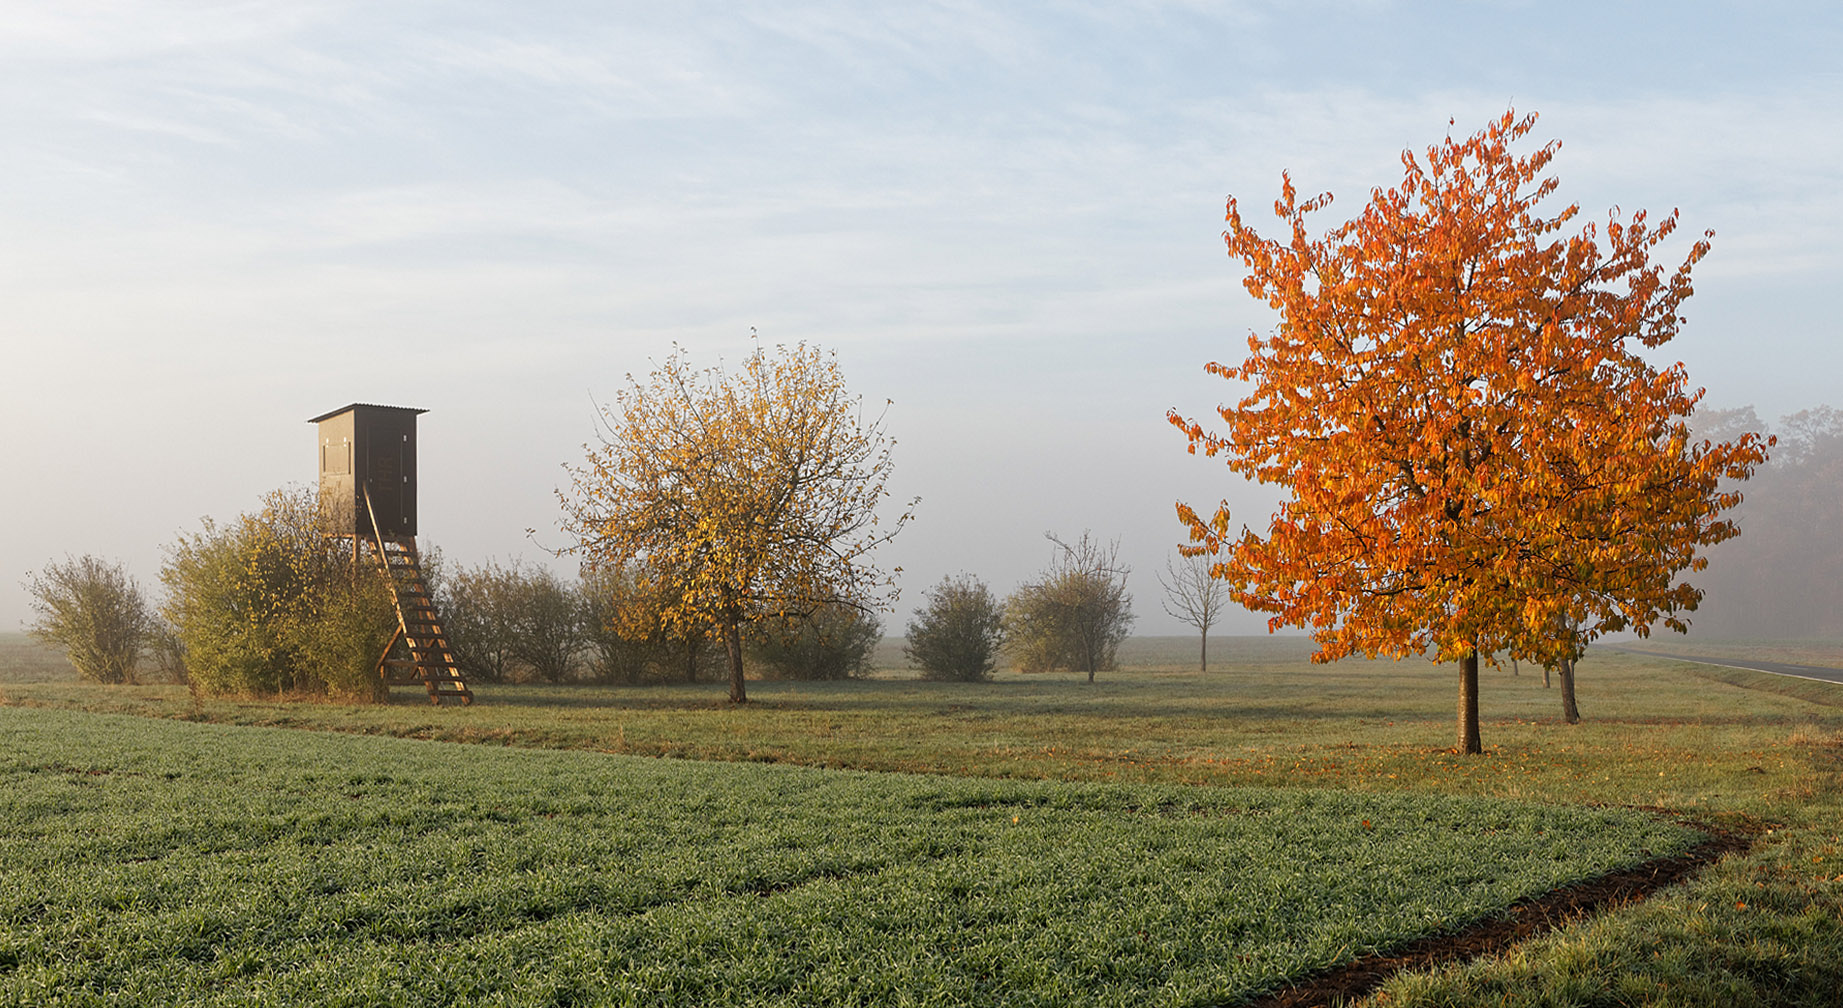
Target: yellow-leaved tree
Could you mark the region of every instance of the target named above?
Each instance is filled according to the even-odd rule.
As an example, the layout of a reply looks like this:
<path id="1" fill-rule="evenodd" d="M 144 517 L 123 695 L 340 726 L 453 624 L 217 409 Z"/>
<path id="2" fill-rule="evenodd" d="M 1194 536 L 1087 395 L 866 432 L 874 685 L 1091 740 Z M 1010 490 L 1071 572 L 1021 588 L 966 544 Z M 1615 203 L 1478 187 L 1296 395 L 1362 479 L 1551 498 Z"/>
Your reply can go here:
<path id="1" fill-rule="evenodd" d="M 1771 442 L 1749 433 L 1719 444 L 1693 438 L 1684 423 L 1703 391 L 1689 388 L 1682 363 L 1656 368 L 1636 352 L 1663 345 L 1677 333 L 1693 266 L 1709 249 L 1706 233 L 1669 274 L 1650 261 L 1653 250 L 1677 229 L 1676 213 L 1654 223 L 1643 213 L 1574 226 L 1579 206 L 1539 211 L 1558 183 L 1544 174 L 1558 141 L 1519 157 L 1509 149 L 1536 121 L 1508 112 L 1471 137 L 1430 146 L 1424 161 L 1405 151 L 1401 185 L 1375 192 L 1360 216 L 1313 236 L 1306 218 L 1331 203 L 1329 194 L 1300 201 L 1289 176 L 1274 207 L 1289 233 L 1280 241 L 1260 237 L 1229 200 L 1225 241 L 1249 271 L 1245 287 L 1279 313 L 1279 327 L 1236 365 L 1210 363 L 1207 371 L 1247 387 L 1238 405 L 1219 407 L 1219 431 L 1171 410 L 1192 451 L 1223 457 L 1233 471 L 1289 490 L 1265 533 L 1232 529 L 1226 502 L 1207 518 L 1180 502 L 1193 556 L 1208 553 L 1239 604 L 1271 614 L 1269 625 L 1307 627 L 1319 646 L 1314 659 L 1427 653 L 1460 666 L 1458 748 L 1478 753 L 1477 658 L 1496 653 L 1547 663 L 1570 659 L 1602 632 L 1663 625 L 1681 632 L 1701 593 L 1678 576 L 1706 565 L 1697 550 L 1737 534 L 1721 514 L 1740 500 L 1721 480 L 1745 480 Z"/>
<path id="2" fill-rule="evenodd" d="M 753 352 L 738 375 L 693 367 L 679 350 L 643 382 L 628 375 L 628 387 L 602 413 L 602 432 L 581 466 L 571 466 L 572 487 L 559 492 L 573 551 L 589 570 L 621 568 L 652 580 L 663 605 L 658 616 L 682 633 L 710 632 L 723 639 L 729 660 L 731 701 L 746 702 L 741 627 L 755 620 L 810 615 L 831 604 L 882 609 L 896 597 L 892 579 L 871 562 L 870 551 L 893 537 L 912 517 L 907 509 L 886 524 L 880 521 L 894 441 L 884 434 L 881 415 L 866 419 L 860 398 L 849 395 L 835 356 L 803 344 Z"/>

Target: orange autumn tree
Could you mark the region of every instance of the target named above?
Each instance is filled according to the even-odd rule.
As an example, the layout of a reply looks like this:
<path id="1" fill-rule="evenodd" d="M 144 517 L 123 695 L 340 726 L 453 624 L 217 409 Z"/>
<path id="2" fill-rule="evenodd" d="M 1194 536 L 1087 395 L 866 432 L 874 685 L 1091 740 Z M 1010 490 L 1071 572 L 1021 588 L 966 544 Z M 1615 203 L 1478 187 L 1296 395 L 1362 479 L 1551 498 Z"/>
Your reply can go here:
<path id="1" fill-rule="evenodd" d="M 677 352 L 642 383 L 631 376 L 615 404 L 602 410 L 603 433 L 583 464 L 572 468 L 573 488 L 561 493 L 565 531 L 588 571 L 619 571 L 645 580 L 669 632 L 685 638 L 708 631 L 724 642 L 730 667 L 730 700 L 746 702 L 740 630 L 757 619 L 808 616 L 834 604 L 873 609 L 894 600 L 893 582 L 869 558 L 871 550 L 892 538 L 912 516 L 907 511 L 885 526 L 877 513 L 891 469 L 891 446 L 878 418 L 866 421 L 833 356 L 802 344 L 752 353 L 740 374 L 695 369 Z"/>
<path id="2" fill-rule="evenodd" d="M 1194 555 L 1210 554 L 1238 604 L 1270 614 L 1269 625 L 1309 628 L 1318 646 L 1314 660 L 1423 654 L 1460 664 L 1458 748 L 1478 753 L 1477 674 L 1479 656 L 1501 653 L 1542 663 L 1570 659 L 1601 633 L 1629 628 L 1645 635 L 1657 622 L 1681 632 L 1701 593 L 1677 576 L 1707 564 L 1697 550 L 1737 534 L 1720 515 L 1740 498 L 1719 481 L 1745 479 L 1764 458 L 1764 443 L 1752 433 L 1722 444 L 1693 440 L 1684 423 L 1703 391 L 1688 389 L 1682 364 L 1654 368 L 1635 351 L 1663 345 L 1678 331 L 1692 267 L 1710 248 L 1705 234 L 1673 272 L 1651 264 L 1652 253 L 1677 227 L 1676 213 L 1653 224 L 1643 212 L 1573 227 L 1578 205 L 1545 216 L 1537 207 L 1559 184 L 1544 172 L 1560 143 L 1519 156 L 1509 150 L 1537 121 L 1508 112 L 1472 137 L 1404 154 L 1401 185 L 1375 192 L 1361 215 L 1313 238 L 1307 218 L 1331 203 L 1329 193 L 1301 201 L 1288 175 L 1274 210 L 1290 231 L 1283 241 L 1261 238 L 1230 199 L 1226 245 L 1250 270 L 1244 286 L 1280 313 L 1279 327 L 1238 365 L 1208 364 L 1207 372 L 1246 386 L 1239 404 L 1219 408 L 1220 430 L 1170 412 L 1194 452 L 1221 457 L 1237 473 L 1290 490 L 1264 534 L 1232 529 L 1226 501 L 1209 519 L 1179 503 Z"/>

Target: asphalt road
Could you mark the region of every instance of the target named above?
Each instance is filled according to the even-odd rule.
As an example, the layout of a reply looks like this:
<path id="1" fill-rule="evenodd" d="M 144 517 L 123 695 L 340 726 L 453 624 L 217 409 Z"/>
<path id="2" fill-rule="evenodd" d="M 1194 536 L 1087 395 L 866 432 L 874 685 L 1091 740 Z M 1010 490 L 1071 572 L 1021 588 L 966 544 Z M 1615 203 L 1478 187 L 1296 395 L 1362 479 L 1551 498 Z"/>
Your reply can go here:
<path id="1" fill-rule="evenodd" d="M 1792 677 L 1843 684 L 1843 669 L 1787 663 L 1743 659 L 1685 655 L 1652 651 L 1602 643 L 1602 647 L 1627 653 L 1715 666 L 1751 670 Z"/>

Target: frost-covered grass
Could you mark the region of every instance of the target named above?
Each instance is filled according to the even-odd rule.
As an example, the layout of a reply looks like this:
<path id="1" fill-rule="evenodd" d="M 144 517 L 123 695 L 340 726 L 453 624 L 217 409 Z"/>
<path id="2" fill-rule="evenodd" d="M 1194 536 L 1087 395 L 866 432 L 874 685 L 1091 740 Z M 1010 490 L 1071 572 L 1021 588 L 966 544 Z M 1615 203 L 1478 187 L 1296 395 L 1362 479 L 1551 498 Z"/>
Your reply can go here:
<path id="1" fill-rule="evenodd" d="M 1230 1002 L 1296 974 L 1490 914 L 1522 896 L 1691 845 L 1700 835 L 1644 814 L 1441 795 L 990 780 L 512 749 L 20 708 L 0 711 L 0 1003 L 15 1005 L 139 1004 L 1185 1004 Z"/>
<path id="2" fill-rule="evenodd" d="M 1584 724 L 1561 724 L 1557 691 L 1543 688 L 1540 669 L 1482 671 L 1485 756 L 1464 758 L 1452 753 L 1455 672 L 1420 662 L 1349 662 L 1312 667 L 1300 640 L 1213 638 L 1209 673 L 1194 672 L 1194 638 L 1139 639 L 1121 648 L 1123 669 L 1090 686 L 1076 677 L 1002 674 L 991 684 L 920 683 L 893 666 L 871 681 L 831 684 L 751 683 L 752 704 L 737 710 L 724 702 L 722 684 L 633 688 L 483 686 L 473 707 L 435 710 L 406 689 L 386 706 L 229 699 L 196 701 L 176 686 L 103 687 L 72 682 L 44 655 L 0 648 L 0 679 L 0 704 L 306 729 L 349 735 L 388 735 L 482 743 L 479 750 L 560 749 L 725 761 L 716 774 L 762 762 L 912 772 L 954 777 L 1191 789 L 1179 793 L 1294 800 L 1303 788 L 1437 803 L 1446 796 L 1489 797 L 1572 807 L 1651 806 L 1722 824 L 1763 828 L 1752 852 L 1729 857 L 1688 882 L 1474 963 L 1396 979 L 1382 990 L 1389 1005 L 1673 1004 L 1710 1006 L 1837 1003 L 1843 971 L 1843 687 L 1596 650 L 1579 669 Z M 572 915 L 537 922 L 523 971 L 551 977 L 606 968 L 589 938 L 543 947 Z M 1843 667 L 1843 646 L 1806 641 L 1769 648 L 1729 641 L 1736 652 Z M 410 976 L 415 956 L 347 978 L 354 989 Z M 894 967 L 872 954 L 851 969 L 868 983 Z M 1028 856 L 1053 860 L 1058 845 L 1040 834 Z M 765 896 L 770 900 L 842 883 L 835 879 Z M 512 999 L 543 1003 L 539 980 Z M 16 968 L 0 964 L 0 979 L 12 984 Z M 1220 960 L 1240 964 L 1233 944 Z"/>

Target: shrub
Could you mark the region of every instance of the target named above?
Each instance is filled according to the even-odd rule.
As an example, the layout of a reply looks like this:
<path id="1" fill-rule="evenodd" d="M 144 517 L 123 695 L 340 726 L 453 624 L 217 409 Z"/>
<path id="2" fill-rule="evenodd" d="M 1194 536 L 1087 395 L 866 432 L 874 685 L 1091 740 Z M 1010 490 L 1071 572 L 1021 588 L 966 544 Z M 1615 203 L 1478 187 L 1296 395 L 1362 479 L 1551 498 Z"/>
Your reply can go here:
<path id="1" fill-rule="evenodd" d="M 88 555 L 51 564 L 24 582 L 37 618 L 27 629 L 32 636 L 49 645 L 62 649 L 83 678 L 102 683 L 135 682 L 136 667 L 142 650 L 155 633 L 157 622 L 138 584 L 121 565 Z"/>
<path id="2" fill-rule="evenodd" d="M 658 613 L 656 591 L 634 566 L 624 565 L 615 568 L 583 571 L 580 589 L 584 640 L 591 655 L 590 672 L 597 681 L 637 684 L 653 677 L 655 666 L 664 651 L 664 629 Z"/>
<path id="3" fill-rule="evenodd" d="M 956 578 L 947 578 L 926 593 L 927 604 L 907 626 L 906 657 L 921 668 L 925 679 L 944 681 L 988 681 L 994 672 L 996 655 L 1003 642 L 1003 609 L 984 583 L 964 573 Z"/>
<path id="4" fill-rule="evenodd" d="M 597 681 L 633 684 L 674 680 L 695 683 L 705 674 L 720 676 L 726 656 L 715 647 L 716 636 L 707 630 L 666 620 L 665 613 L 670 607 L 669 586 L 654 578 L 644 564 L 635 563 L 607 569 L 586 569 L 582 575 L 583 634 L 591 655 L 590 670 Z"/>
<path id="5" fill-rule="evenodd" d="M 383 700 L 389 689 L 377 672 L 377 661 L 397 630 L 397 614 L 388 583 L 380 571 L 361 557 L 359 569 L 352 568 L 350 550 L 326 549 L 323 541 L 321 550 L 303 557 L 319 569 L 312 572 L 300 606 L 284 629 L 284 641 L 292 647 L 300 662 L 294 673 L 294 689 L 334 696 Z"/>
<path id="6" fill-rule="evenodd" d="M 199 532 L 183 536 L 169 548 L 161 577 L 169 593 L 163 612 L 173 626 L 184 653 L 189 683 L 195 691 L 210 694 L 322 693 L 336 696 L 380 698 L 384 688 L 374 666 L 397 626 L 387 578 L 375 562 L 361 557 L 355 567 L 348 541 L 323 535 L 317 499 L 304 488 L 274 491 L 265 497 L 262 509 L 222 526 L 207 518 Z"/>
<path id="7" fill-rule="evenodd" d="M 155 627 L 150 638 L 148 650 L 163 678 L 168 682 L 184 683 L 188 681 L 184 644 L 172 623 L 156 614 L 154 618 Z"/>
<path id="8" fill-rule="evenodd" d="M 882 634 L 881 622 L 872 614 L 848 605 L 828 605 L 808 615 L 770 618 L 751 625 L 749 651 L 768 678 L 803 680 L 839 680 L 861 676 L 869 671 L 871 655 Z"/>

